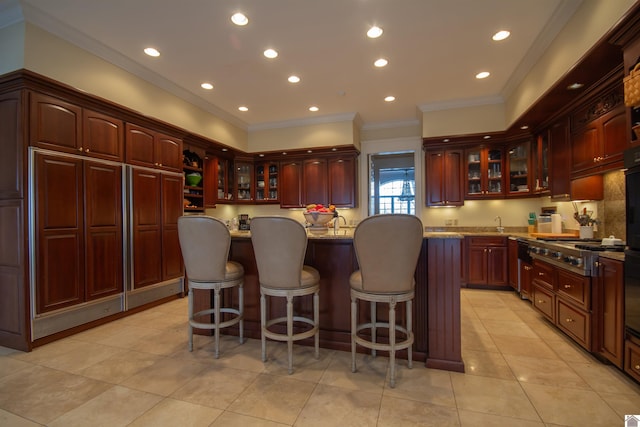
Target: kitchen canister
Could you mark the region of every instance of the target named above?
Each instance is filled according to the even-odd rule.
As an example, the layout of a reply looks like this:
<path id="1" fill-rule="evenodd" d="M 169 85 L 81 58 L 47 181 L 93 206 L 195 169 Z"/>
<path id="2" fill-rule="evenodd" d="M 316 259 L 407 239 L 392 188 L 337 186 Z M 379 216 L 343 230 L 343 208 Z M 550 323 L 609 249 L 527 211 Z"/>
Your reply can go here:
<path id="1" fill-rule="evenodd" d="M 594 234 L 594 231 L 592 226 L 580 226 L 579 233 L 579 234 L 580 239 L 589 239 L 593 238 Z"/>
<path id="2" fill-rule="evenodd" d="M 562 218 L 560 214 L 552 214 L 551 217 L 551 232 L 554 234 L 561 234 L 562 232 Z"/>

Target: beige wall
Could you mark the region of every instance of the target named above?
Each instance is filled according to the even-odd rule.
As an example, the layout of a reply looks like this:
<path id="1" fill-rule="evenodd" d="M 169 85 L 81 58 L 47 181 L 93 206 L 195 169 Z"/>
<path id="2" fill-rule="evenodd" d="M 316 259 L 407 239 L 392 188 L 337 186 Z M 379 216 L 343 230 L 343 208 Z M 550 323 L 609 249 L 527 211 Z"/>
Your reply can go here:
<path id="1" fill-rule="evenodd" d="M 449 135 L 460 135 L 485 132 L 495 132 L 504 131 L 506 127 L 505 120 L 504 104 L 491 104 L 470 107 L 424 112 L 422 119 L 422 137 L 429 137 Z"/>
<path id="2" fill-rule="evenodd" d="M 242 150 L 246 150 L 248 138 L 246 130 L 241 129 L 187 102 L 104 60 L 37 27 L 27 23 L 25 28 L 24 59 L 24 68 L 39 73 L 88 93 L 104 98 L 149 116 L 172 124 L 191 132 Z M 10 36 L 19 43 L 19 34 L 2 34 L 4 41 L 4 36 Z"/>
<path id="3" fill-rule="evenodd" d="M 348 120 L 344 120 L 319 124 L 300 125 L 296 126 L 258 130 L 252 130 L 249 134 L 249 139 L 247 151 L 252 152 L 263 152 L 282 150 L 282 151 L 305 148 L 336 146 L 349 145 L 354 145 L 359 148 L 359 139 L 355 139 L 358 135 L 353 119 Z"/>
<path id="4" fill-rule="evenodd" d="M 0 75 L 23 68 L 24 66 L 24 53 L 25 49 L 24 42 L 25 24 L 22 22 L 0 29 Z"/>

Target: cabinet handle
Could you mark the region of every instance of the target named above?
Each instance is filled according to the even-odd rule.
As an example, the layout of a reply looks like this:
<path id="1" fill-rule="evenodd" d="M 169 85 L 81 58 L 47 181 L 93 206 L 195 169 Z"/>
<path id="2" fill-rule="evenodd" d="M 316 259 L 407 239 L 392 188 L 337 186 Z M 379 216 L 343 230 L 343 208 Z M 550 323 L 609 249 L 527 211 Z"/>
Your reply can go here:
<path id="1" fill-rule="evenodd" d="M 569 284 L 565 284 L 564 287 L 565 289 L 569 289 L 573 286 Z"/>
<path id="2" fill-rule="evenodd" d="M 492 249 L 489 249 L 488 252 L 491 253 L 492 253 Z"/>
<path id="3" fill-rule="evenodd" d="M 600 266 L 600 262 L 596 261 L 594 263 L 594 267 L 599 268 Z"/>
<path id="4" fill-rule="evenodd" d="M 87 153 L 91 152 L 90 151 L 90 149 L 88 148 L 84 151 Z"/>
<path id="5" fill-rule="evenodd" d="M 543 304 L 547 302 L 544 300 L 538 300 L 539 305 L 540 304 Z"/>
<path id="6" fill-rule="evenodd" d="M 544 273 L 542 272 L 538 272 L 539 277 L 540 276 L 544 276 Z"/>
<path id="7" fill-rule="evenodd" d="M 568 323 L 571 323 L 575 321 L 571 318 L 567 318 L 564 320 Z"/>
<path id="8" fill-rule="evenodd" d="M 79 151 L 83 152 L 81 151 L 83 151 L 83 147 L 79 147 L 78 150 Z"/>
<path id="9" fill-rule="evenodd" d="M 636 370 L 640 370 L 640 365 L 635 365 L 634 368 Z"/>

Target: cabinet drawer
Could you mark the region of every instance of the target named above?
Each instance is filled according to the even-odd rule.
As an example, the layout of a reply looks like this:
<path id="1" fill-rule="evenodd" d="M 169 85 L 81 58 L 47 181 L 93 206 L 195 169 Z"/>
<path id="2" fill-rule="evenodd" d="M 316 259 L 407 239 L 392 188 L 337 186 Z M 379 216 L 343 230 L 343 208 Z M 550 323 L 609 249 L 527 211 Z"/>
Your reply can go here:
<path id="1" fill-rule="evenodd" d="M 581 276 L 574 273 L 563 270 L 558 270 L 557 275 L 557 279 L 558 287 L 557 291 L 558 295 L 563 297 L 570 301 L 574 302 L 582 308 L 586 310 L 590 310 L 591 281 L 590 277 Z"/>
<path id="2" fill-rule="evenodd" d="M 591 350 L 591 334 L 590 330 L 591 316 L 589 313 L 571 307 L 560 299 L 558 299 L 558 315 L 556 323 L 558 327 L 569 335 L 579 344 L 589 351 Z"/>
<path id="3" fill-rule="evenodd" d="M 532 297 L 533 307 L 543 314 L 546 317 L 553 322 L 555 322 L 555 297 L 552 292 L 547 289 L 536 284 L 534 284 L 532 288 Z"/>
<path id="4" fill-rule="evenodd" d="M 491 246 L 507 246 L 506 237 L 492 236 L 468 236 L 468 242 L 470 246 L 480 246 L 484 247 Z"/>
<path id="5" fill-rule="evenodd" d="M 627 339 L 625 342 L 625 347 L 624 368 L 625 372 L 629 374 L 633 378 L 640 383 L 640 346 L 631 341 Z"/>
<path id="6" fill-rule="evenodd" d="M 553 267 L 549 264 L 542 262 L 538 260 L 534 260 L 533 265 L 533 281 L 540 286 L 546 287 L 547 289 L 552 290 L 554 289 L 555 281 L 555 271 Z"/>

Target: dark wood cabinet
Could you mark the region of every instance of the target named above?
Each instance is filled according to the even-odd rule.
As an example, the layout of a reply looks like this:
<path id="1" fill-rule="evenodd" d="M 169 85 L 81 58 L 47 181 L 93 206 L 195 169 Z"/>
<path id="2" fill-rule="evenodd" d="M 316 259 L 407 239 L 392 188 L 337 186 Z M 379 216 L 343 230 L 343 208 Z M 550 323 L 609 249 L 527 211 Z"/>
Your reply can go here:
<path id="1" fill-rule="evenodd" d="M 37 152 L 35 156 L 34 178 L 36 202 L 36 313 L 44 313 L 123 291 L 122 274 L 122 174 L 120 165 L 106 164 L 70 157 L 44 154 Z"/>
<path id="2" fill-rule="evenodd" d="M 258 162 L 255 166 L 254 194 L 255 194 L 255 203 L 277 203 L 279 199 L 280 182 L 279 175 L 279 166 L 277 162 L 272 162 L 266 161 L 264 162 Z"/>
<path id="3" fill-rule="evenodd" d="M 532 149 L 529 140 L 512 143 L 507 146 L 507 168 L 506 185 L 506 195 L 520 195 L 532 193 L 532 180 L 530 172 L 533 171 L 531 159 Z"/>
<path id="4" fill-rule="evenodd" d="M 493 237 L 469 236 L 466 243 L 467 247 L 467 285 L 485 286 L 494 287 L 504 287 L 508 286 L 508 271 L 507 248 L 506 237 Z"/>
<path id="5" fill-rule="evenodd" d="M 502 146 L 478 146 L 465 150 L 466 183 L 467 181 L 465 198 L 469 199 L 488 198 L 495 198 L 504 196 L 504 159 Z"/>
<path id="6" fill-rule="evenodd" d="M 532 300 L 532 290 L 533 270 L 533 266 L 529 263 L 525 261 L 520 261 L 520 294 L 521 298 Z"/>
<path id="7" fill-rule="evenodd" d="M 640 339 L 627 335 L 625 339 L 624 348 L 624 371 L 634 379 L 640 383 Z"/>
<path id="8" fill-rule="evenodd" d="M 137 289 L 181 276 L 183 271 L 177 231 L 177 218 L 182 215 L 182 196 L 183 186 L 181 177 L 143 169 L 132 168 L 132 209 L 133 225 L 132 229 L 133 245 L 133 288 Z"/>
<path id="9" fill-rule="evenodd" d="M 622 153 L 628 146 L 628 135 L 625 109 L 623 103 L 622 88 L 619 81 L 614 87 L 579 110 L 573 116 L 571 140 L 572 154 L 572 178 L 606 171 L 622 165 Z"/>
<path id="10" fill-rule="evenodd" d="M 514 290 L 518 291 L 518 277 L 519 273 L 518 264 L 518 244 L 517 240 L 513 239 L 508 239 L 508 270 L 509 284 Z"/>
<path id="11" fill-rule="evenodd" d="M 596 318 L 597 338 L 594 343 L 594 350 L 618 367 L 623 369 L 624 342 L 624 262 L 601 257 L 597 263 L 597 272 L 594 281 L 594 314 Z"/>
<path id="12" fill-rule="evenodd" d="M 327 167 L 328 169 L 328 202 L 338 207 L 352 208 L 356 206 L 356 170 L 356 157 L 340 157 L 338 158 L 329 158 Z"/>
<path id="13" fill-rule="evenodd" d="M 122 121 L 105 114 L 86 109 L 54 97 L 33 92 L 30 95 L 30 131 L 31 145 L 61 152 L 84 155 L 107 160 L 120 161 L 124 160 L 124 126 Z"/>
<path id="14" fill-rule="evenodd" d="M 329 205 L 328 192 L 328 177 L 327 160 L 323 158 L 318 158 L 316 159 L 304 159 L 303 164 L 302 189 L 302 201 L 304 205 L 312 203 L 318 204 Z"/>
<path id="15" fill-rule="evenodd" d="M 532 273 L 533 277 L 532 282 L 532 306 L 553 323 L 556 323 L 556 297 L 555 293 L 556 285 L 556 281 L 555 268 L 551 265 L 540 260 L 534 259 Z"/>
<path id="16" fill-rule="evenodd" d="M 568 118 L 564 118 L 554 123 L 544 132 L 548 132 L 548 136 L 550 144 L 550 170 L 549 185 L 551 197 L 570 198 L 570 193 L 571 169 L 572 167 L 569 122 Z"/>
<path id="17" fill-rule="evenodd" d="M 464 179 L 463 175 L 464 159 L 464 154 L 463 150 L 439 150 L 428 150 L 425 155 L 426 173 L 426 206 L 462 206 L 464 203 Z"/>
<path id="18" fill-rule="evenodd" d="M 253 188 L 254 178 L 253 163 L 249 161 L 237 161 L 234 162 L 235 184 L 234 190 L 234 198 L 236 202 L 253 202 L 254 200 Z"/>
<path id="19" fill-rule="evenodd" d="M 294 161 L 281 162 L 280 167 L 281 171 L 280 178 L 281 183 L 280 206 L 283 208 L 297 208 L 303 206 L 302 199 L 302 174 L 303 172 L 301 160 L 292 160 Z"/>
<path id="20" fill-rule="evenodd" d="M 179 138 L 175 138 L 128 122 L 125 127 L 126 131 L 126 162 L 133 165 L 144 166 L 178 172 L 182 171 L 182 142 Z"/>

